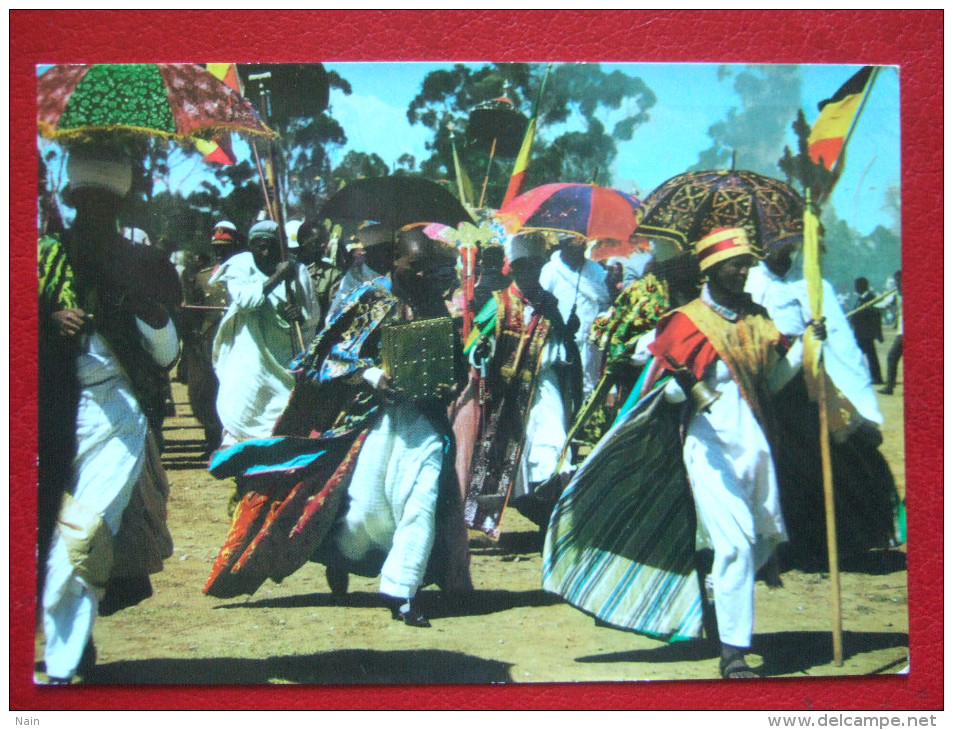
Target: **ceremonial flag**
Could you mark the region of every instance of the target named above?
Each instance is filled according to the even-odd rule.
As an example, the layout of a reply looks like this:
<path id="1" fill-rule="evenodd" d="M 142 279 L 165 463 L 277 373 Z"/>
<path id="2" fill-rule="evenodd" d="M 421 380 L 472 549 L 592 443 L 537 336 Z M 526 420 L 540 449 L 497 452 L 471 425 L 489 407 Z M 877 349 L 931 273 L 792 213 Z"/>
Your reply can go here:
<path id="1" fill-rule="evenodd" d="M 821 320 L 823 316 L 823 284 L 819 235 L 819 222 L 812 205 L 810 191 L 808 191 L 804 214 L 803 251 L 803 271 L 807 289 L 808 301 L 812 320 Z M 817 399 L 819 373 L 821 356 L 821 344 L 814 336 L 812 328 L 807 327 L 803 337 L 803 354 L 804 374 L 808 389 L 813 399 Z"/>
<path id="2" fill-rule="evenodd" d="M 473 207 L 473 190 L 471 181 L 460 163 L 454 141 L 451 137 L 452 152 L 455 170 L 455 174 L 458 190 L 458 194 L 462 203 L 469 207 Z"/>
<path id="3" fill-rule="evenodd" d="M 549 65 L 539 89 L 531 118 L 528 124 L 520 150 L 517 157 L 508 187 L 501 206 L 502 207 L 522 192 L 522 188 L 531 156 L 531 152 L 537 126 L 539 107 L 546 81 L 553 65 Z"/>
<path id="4" fill-rule="evenodd" d="M 521 193 L 524 180 L 531 156 L 531 151 L 536 129 L 537 119 L 535 114 L 528 124 L 527 130 L 515 163 L 512 175 L 501 207 L 504 207 L 511 200 L 516 197 Z"/>
<path id="5" fill-rule="evenodd" d="M 228 132 L 216 136 L 211 140 L 196 140 L 196 147 L 203 155 L 203 159 L 208 162 L 232 165 L 238 163 L 232 147 L 231 136 Z M 242 94 L 243 90 L 236 64 L 232 63 L 206 63 L 206 68 L 210 73 L 230 87 Z"/>
<path id="6" fill-rule="evenodd" d="M 865 66 L 838 89 L 834 96 L 819 103 L 818 108 L 821 113 L 815 122 L 808 139 L 808 154 L 814 162 L 824 165 L 828 170 L 832 170 L 842 153 L 851 129 L 857 116 L 874 70 L 874 66 Z"/>

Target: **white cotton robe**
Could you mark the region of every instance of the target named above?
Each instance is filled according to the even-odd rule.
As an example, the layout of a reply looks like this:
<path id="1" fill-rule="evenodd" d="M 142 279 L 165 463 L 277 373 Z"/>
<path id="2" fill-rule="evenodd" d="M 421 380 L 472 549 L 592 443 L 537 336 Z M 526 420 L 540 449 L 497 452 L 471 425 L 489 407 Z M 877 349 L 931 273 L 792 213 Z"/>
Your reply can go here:
<path id="1" fill-rule="evenodd" d="M 828 338 L 823 345 L 823 354 L 826 373 L 837 388 L 856 410 L 860 416 L 878 427 L 884 423 L 864 355 L 857 344 L 853 331 L 839 303 L 832 285 L 824 279 L 823 284 L 824 315 Z M 805 280 L 788 281 L 778 276 L 762 264 L 750 269 L 746 289 L 752 296 L 753 301 L 765 307 L 780 332 L 791 337 L 801 337 L 812 319 Z M 848 432 L 860 424 L 848 424 Z"/>
<path id="2" fill-rule="evenodd" d="M 556 251 L 552 255 L 549 262 L 544 266 L 540 275 L 540 285 L 557 297 L 562 318 L 565 323 L 574 309 L 580 320 L 580 326 L 574 337 L 580 354 L 583 376 L 583 396 L 590 394 L 597 385 L 601 374 L 602 356 L 598 347 L 588 341 L 589 330 L 595 318 L 609 306 L 610 301 L 609 292 L 605 282 L 606 272 L 600 265 L 590 260 L 585 260 L 579 272 L 574 271 L 562 261 L 560 252 Z"/>
<path id="3" fill-rule="evenodd" d="M 710 389 L 720 394 L 707 413 L 695 413 L 688 424 L 682 450 L 682 456 L 691 487 L 697 516 L 696 549 L 712 549 L 714 553 L 712 572 L 716 613 L 721 642 L 743 648 L 749 647 L 754 624 L 754 581 L 757 570 L 767 562 L 776 546 L 788 539 L 782 513 L 779 489 L 770 446 L 762 428 L 724 362 L 717 359 L 705 369 L 703 380 Z M 802 349 L 799 341 L 778 364 L 769 378 L 770 389 L 779 390 L 793 375 L 799 366 Z M 648 347 L 655 338 L 654 330 L 640 339 L 633 360 L 644 365 L 652 357 Z M 672 378 L 666 389 L 666 397 L 673 402 L 685 401 L 685 394 Z"/>
<path id="4" fill-rule="evenodd" d="M 299 351 L 294 327 L 282 318 L 279 312 L 287 300 L 286 287 L 282 282 L 267 294 L 263 290 L 268 277 L 258 269 L 250 252 L 242 252 L 228 259 L 210 279 L 209 284 L 225 283 L 231 301 L 213 342 L 212 354 L 214 367 L 219 384 L 216 406 L 224 431 L 223 446 L 247 439 L 270 437 L 275 423 L 286 407 L 295 380 L 287 368 Z M 304 318 L 301 328 L 305 346 L 312 339 L 320 320 L 320 310 L 307 268 L 298 263 L 293 289 L 296 304 L 301 307 Z"/>
<path id="5" fill-rule="evenodd" d="M 770 448 L 763 431 L 724 362 L 719 359 L 709 366 L 703 376 L 706 384 L 721 394 L 708 412 L 694 415 L 688 425 L 683 448 L 683 459 L 692 489 L 697 515 L 696 548 L 714 550 L 713 578 L 716 612 L 721 641 L 734 646 L 749 647 L 754 620 L 754 581 L 757 570 L 767 562 L 776 546 L 788 538 L 781 510 L 779 490 Z"/>
<path id="6" fill-rule="evenodd" d="M 552 477 L 558 464 L 559 455 L 567 439 L 566 409 L 557 370 L 558 364 L 566 361 L 566 347 L 561 338 L 551 331 L 543 346 L 534 392 L 527 416 L 523 448 L 511 491 L 510 499 L 531 494 L 533 486 Z M 524 306 L 524 323 L 528 324 L 533 314 L 532 306 Z M 563 469 L 569 470 L 571 466 L 568 459 Z"/>
<path id="7" fill-rule="evenodd" d="M 125 511 L 145 462 L 145 446 L 148 424 L 117 358 L 103 339 L 93 332 L 85 349 L 77 358 L 77 375 L 80 392 L 77 414 L 77 451 L 73 464 L 73 477 L 69 495 L 88 513 L 95 513 L 114 537 L 118 531 Z M 104 585 L 92 585 L 83 578 L 70 558 L 60 522 L 55 529 L 46 567 L 46 576 L 42 598 L 46 673 L 56 678 L 71 678 L 75 673 L 87 643 L 90 639 Z M 178 343 L 171 319 L 163 329 L 155 330 L 137 320 L 147 350 L 161 365 L 170 365 L 177 353 Z"/>

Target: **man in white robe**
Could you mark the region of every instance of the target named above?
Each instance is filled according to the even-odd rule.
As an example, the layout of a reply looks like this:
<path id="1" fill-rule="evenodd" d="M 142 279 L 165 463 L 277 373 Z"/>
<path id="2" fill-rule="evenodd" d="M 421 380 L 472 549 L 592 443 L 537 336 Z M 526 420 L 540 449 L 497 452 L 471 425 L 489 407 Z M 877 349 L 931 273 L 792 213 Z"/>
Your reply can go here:
<path id="1" fill-rule="evenodd" d="M 586 241 L 578 236 L 566 239 L 557 251 L 553 252 L 538 278 L 541 287 L 556 296 L 560 313 L 564 322 L 573 334 L 580 356 L 583 379 L 582 388 L 584 397 L 589 395 L 597 386 L 601 374 L 602 360 L 601 353 L 588 337 L 591 325 L 595 318 L 609 306 L 611 300 L 606 282 L 606 272 L 599 264 L 585 257 Z"/>
<path id="2" fill-rule="evenodd" d="M 409 401 L 396 389 L 380 360 L 382 328 L 411 320 L 447 317 L 442 291 L 431 275 L 442 261 L 435 253 L 435 244 L 418 231 L 403 232 L 395 252 L 389 251 L 394 282 L 387 276 L 358 288 L 342 300 L 342 311 L 317 335 L 295 367 L 299 380 L 273 437 L 260 446 L 251 441 L 220 452 L 213 459 L 213 473 L 244 447 L 257 446 L 266 461 L 269 453 L 282 452 L 282 437 L 291 435 L 309 438 L 362 439 L 353 462 L 332 489 L 346 491 L 347 499 L 339 514 L 334 511 L 327 540 L 299 553 L 307 557 L 320 550 L 319 559 L 327 564 L 327 581 L 333 593 L 346 593 L 349 572 L 372 576 L 380 574 L 380 589 L 394 618 L 416 627 L 431 626 L 415 601 L 439 536 L 441 552 L 447 563 L 434 579 L 450 590 L 471 590 L 465 532 L 455 485 L 446 479 L 447 495 L 458 500 L 455 504 L 441 503 L 441 474 L 450 436 L 445 403 L 436 398 Z M 266 577 L 281 580 L 297 563 L 280 574 L 269 572 L 275 564 L 288 565 L 289 561 L 274 554 L 288 548 L 283 541 L 290 531 L 275 529 L 276 536 L 266 546 L 234 571 L 232 557 L 217 565 L 205 591 L 213 596 L 253 592 Z M 256 532 L 241 532 L 246 521 L 237 516 L 225 545 L 251 545 Z M 240 516 L 262 499 L 252 491 L 238 506 Z M 293 521 L 299 519 L 300 506 L 282 510 L 275 504 L 270 511 L 293 513 Z M 236 589 L 227 584 L 243 580 L 241 570 L 248 568 L 251 578 Z M 257 559 L 262 569 L 248 566 Z M 438 518 L 448 521 L 438 528 Z M 228 550 L 229 557 L 241 552 Z"/>
<path id="3" fill-rule="evenodd" d="M 832 433 L 839 442 L 863 426 L 875 430 L 884 424 L 875 393 L 869 369 L 831 283 L 823 280 L 823 301 L 825 324 L 828 337 L 824 347 L 825 371 L 833 383 L 854 409 L 849 420 Z M 790 337 L 801 337 L 811 319 L 806 280 L 802 278 L 794 278 L 790 276 L 795 244 L 786 244 L 767 251 L 761 263 L 750 270 L 745 289 L 755 302 L 765 307 L 780 332 Z"/>
<path id="4" fill-rule="evenodd" d="M 320 322 L 320 311 L 307 267 L 295 262 L 280 262 L 277 223 L 262 220 L 251 227 L 248 238 L 249 250 L 236 254 L 223 263 L 209 281 L 209 285 L 224 283 L 230 298 L 230 304 L 219 326 L 212 348 L 213 363 L 219 384 L 216 406 L 223 428 L 222 445 L 230 445 L 242 440 L 270 437 L 273 426 L 287 404 L 294 382 L 288 366 L 301 349 L 295 325 L 300 327 L 303 343 L 310 342 Z"/>
<path id="5" fill-rule="evenodd" d="M 96 660 L 91 633 L 102 600 L 118 566 L 138 559 L 113 548 L 134 492 L 148 487 L 137 484 L 141 477 L 165 480 L 150 429 L 150 417 L 162 396 L 157 384 L 178 355 L 178 337 L 168 310 L 182 298 L 175 273 L 169 261 L 149 250 L 138 251 L 119 235 L 116 223 L 122 200 L 131 187 L 132 165 L 124 154 L 98 149 L 71 149 L 67 165 L 70 204 L 76 208 L 76 217 L 64 242 L 45 238 L 40 245 L 41 404 L 57 410 L 58 432 L 75 426 L 75 451 L 53 460 L 70 462 L 50 465 L 49 414 L 41 414 L 40 497 L 51 502 L 45 509 L 58 511 L 47 551 L 42 529 L 40 557 L 46 561 L 42 596 L 45 669 L 51 684 L 68 684 Z M 44 369 L 59 362 L 58 379 L 76 381 L 78 400 L 73 411 L 60 399 L 44 400 Z M 62 474 L 61 494 L 50 494 L 49 476 Z M 163 523 L 158 531 L 169 550 L 157 560 L 171 555 L 171 540 Z M 119 598 L 120 605 L 131 605 L 146 596 L 140 595 L 129 601 Z M 136 545 L 142 553 L 153 550 L 151 545 Z"/>
<path id="6" fill-rule="evenodd" d="M 694 245 L 701 272 L 709 277 L 700 298 L 664 317 L 655 331 L 641 342 L 635 358 L 645 361 L 646 350 L 656 357 L 662 367 L 676 371 L 670 388 L 672 399 L 684 399 L 687 393 L 697 398 L 699 383 L 715 398 L 694 409 L 686 427 L 682 455 L 696 507 L 697 523 L 696 548 L 712 548 L 714 555 L 711 573 L 717 626 L 722 648 L 720 671 L 724 678 L 756 677 L 744 660 L 744 652 L 749 648 L 754 625 L 754 583 L 757 570 L 767 562 L 776 546 L 787 539 L 771 448 L 765 430 L 770 421 L 766 414 L 768 395 L 792 376 L 799 364 L 799 348 L 793 348 L 783 357 L 788 342 L 770 321 L 764 309 L 752 303 L 744 288 L 749 269 L 756 263 L 743 229 L 725 229 L 713 232 Z M 823 339 L 823 327 L 816 327 L 814 332 Z"/>

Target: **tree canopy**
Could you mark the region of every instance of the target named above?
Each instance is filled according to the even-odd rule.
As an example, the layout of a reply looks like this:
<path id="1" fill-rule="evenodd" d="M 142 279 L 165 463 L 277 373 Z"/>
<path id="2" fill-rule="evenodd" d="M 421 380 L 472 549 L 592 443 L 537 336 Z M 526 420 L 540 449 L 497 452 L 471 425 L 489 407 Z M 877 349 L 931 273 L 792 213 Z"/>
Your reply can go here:
<path id="1" fill-rule="evenodd" d="M 617 142 L 631 139 L 638 127 L 649 119 L 649 111 L 656 102 L 655 94 L 641 79 L 615 71 L 607 74 L 599 64 L 560 64 L 553 66 L 547 78 L 547 66 L 540 64 L 486 64 L 477 70 L 457 63 L 452 69 L 433 71 L 424 78 L 420 92 L 409 105 L 407 116 L 411 124 L 420 124 L 432 130 L 433 136 L 425 146 L 432 155 L 419 163 L 421 172 L 432 179 L 454 179 L 452 138 L 465 172 L 474 181 L 475 193 L 479 197 L 484 178 L 489 170 L 485 203 L 495 208 L 502 200 L 513 164 L 513 158 L 504 159 L 499 154 L 490 166 L 490 148 L 470 142 L 466 133 L 472 111 L 478 104 L 505 96 L 528 118 L 545 77 L 545 89 L 540 99 L 538 125 L 526 185 L 530 187 L 550 182 L 592 182 L 597 175 L 601 184 L 611 183 L 611 168 L 617 154 Z"/>

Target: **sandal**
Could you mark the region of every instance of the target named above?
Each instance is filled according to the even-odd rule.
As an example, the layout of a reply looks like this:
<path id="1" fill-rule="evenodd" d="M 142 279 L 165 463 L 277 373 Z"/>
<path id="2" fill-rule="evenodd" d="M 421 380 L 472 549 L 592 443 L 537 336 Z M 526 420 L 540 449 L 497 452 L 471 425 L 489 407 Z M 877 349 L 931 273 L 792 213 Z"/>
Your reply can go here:
<path id="1" fill-rule="evenodd" d="M 726 663 L 724 659 L 720 660 L 719 665 L 719 670 L 722 678 L 729 679 L 738 679 L 759 678 L 759 675 L 749 667 L 743 658 L 738 657 L 731 660 Z"/>

